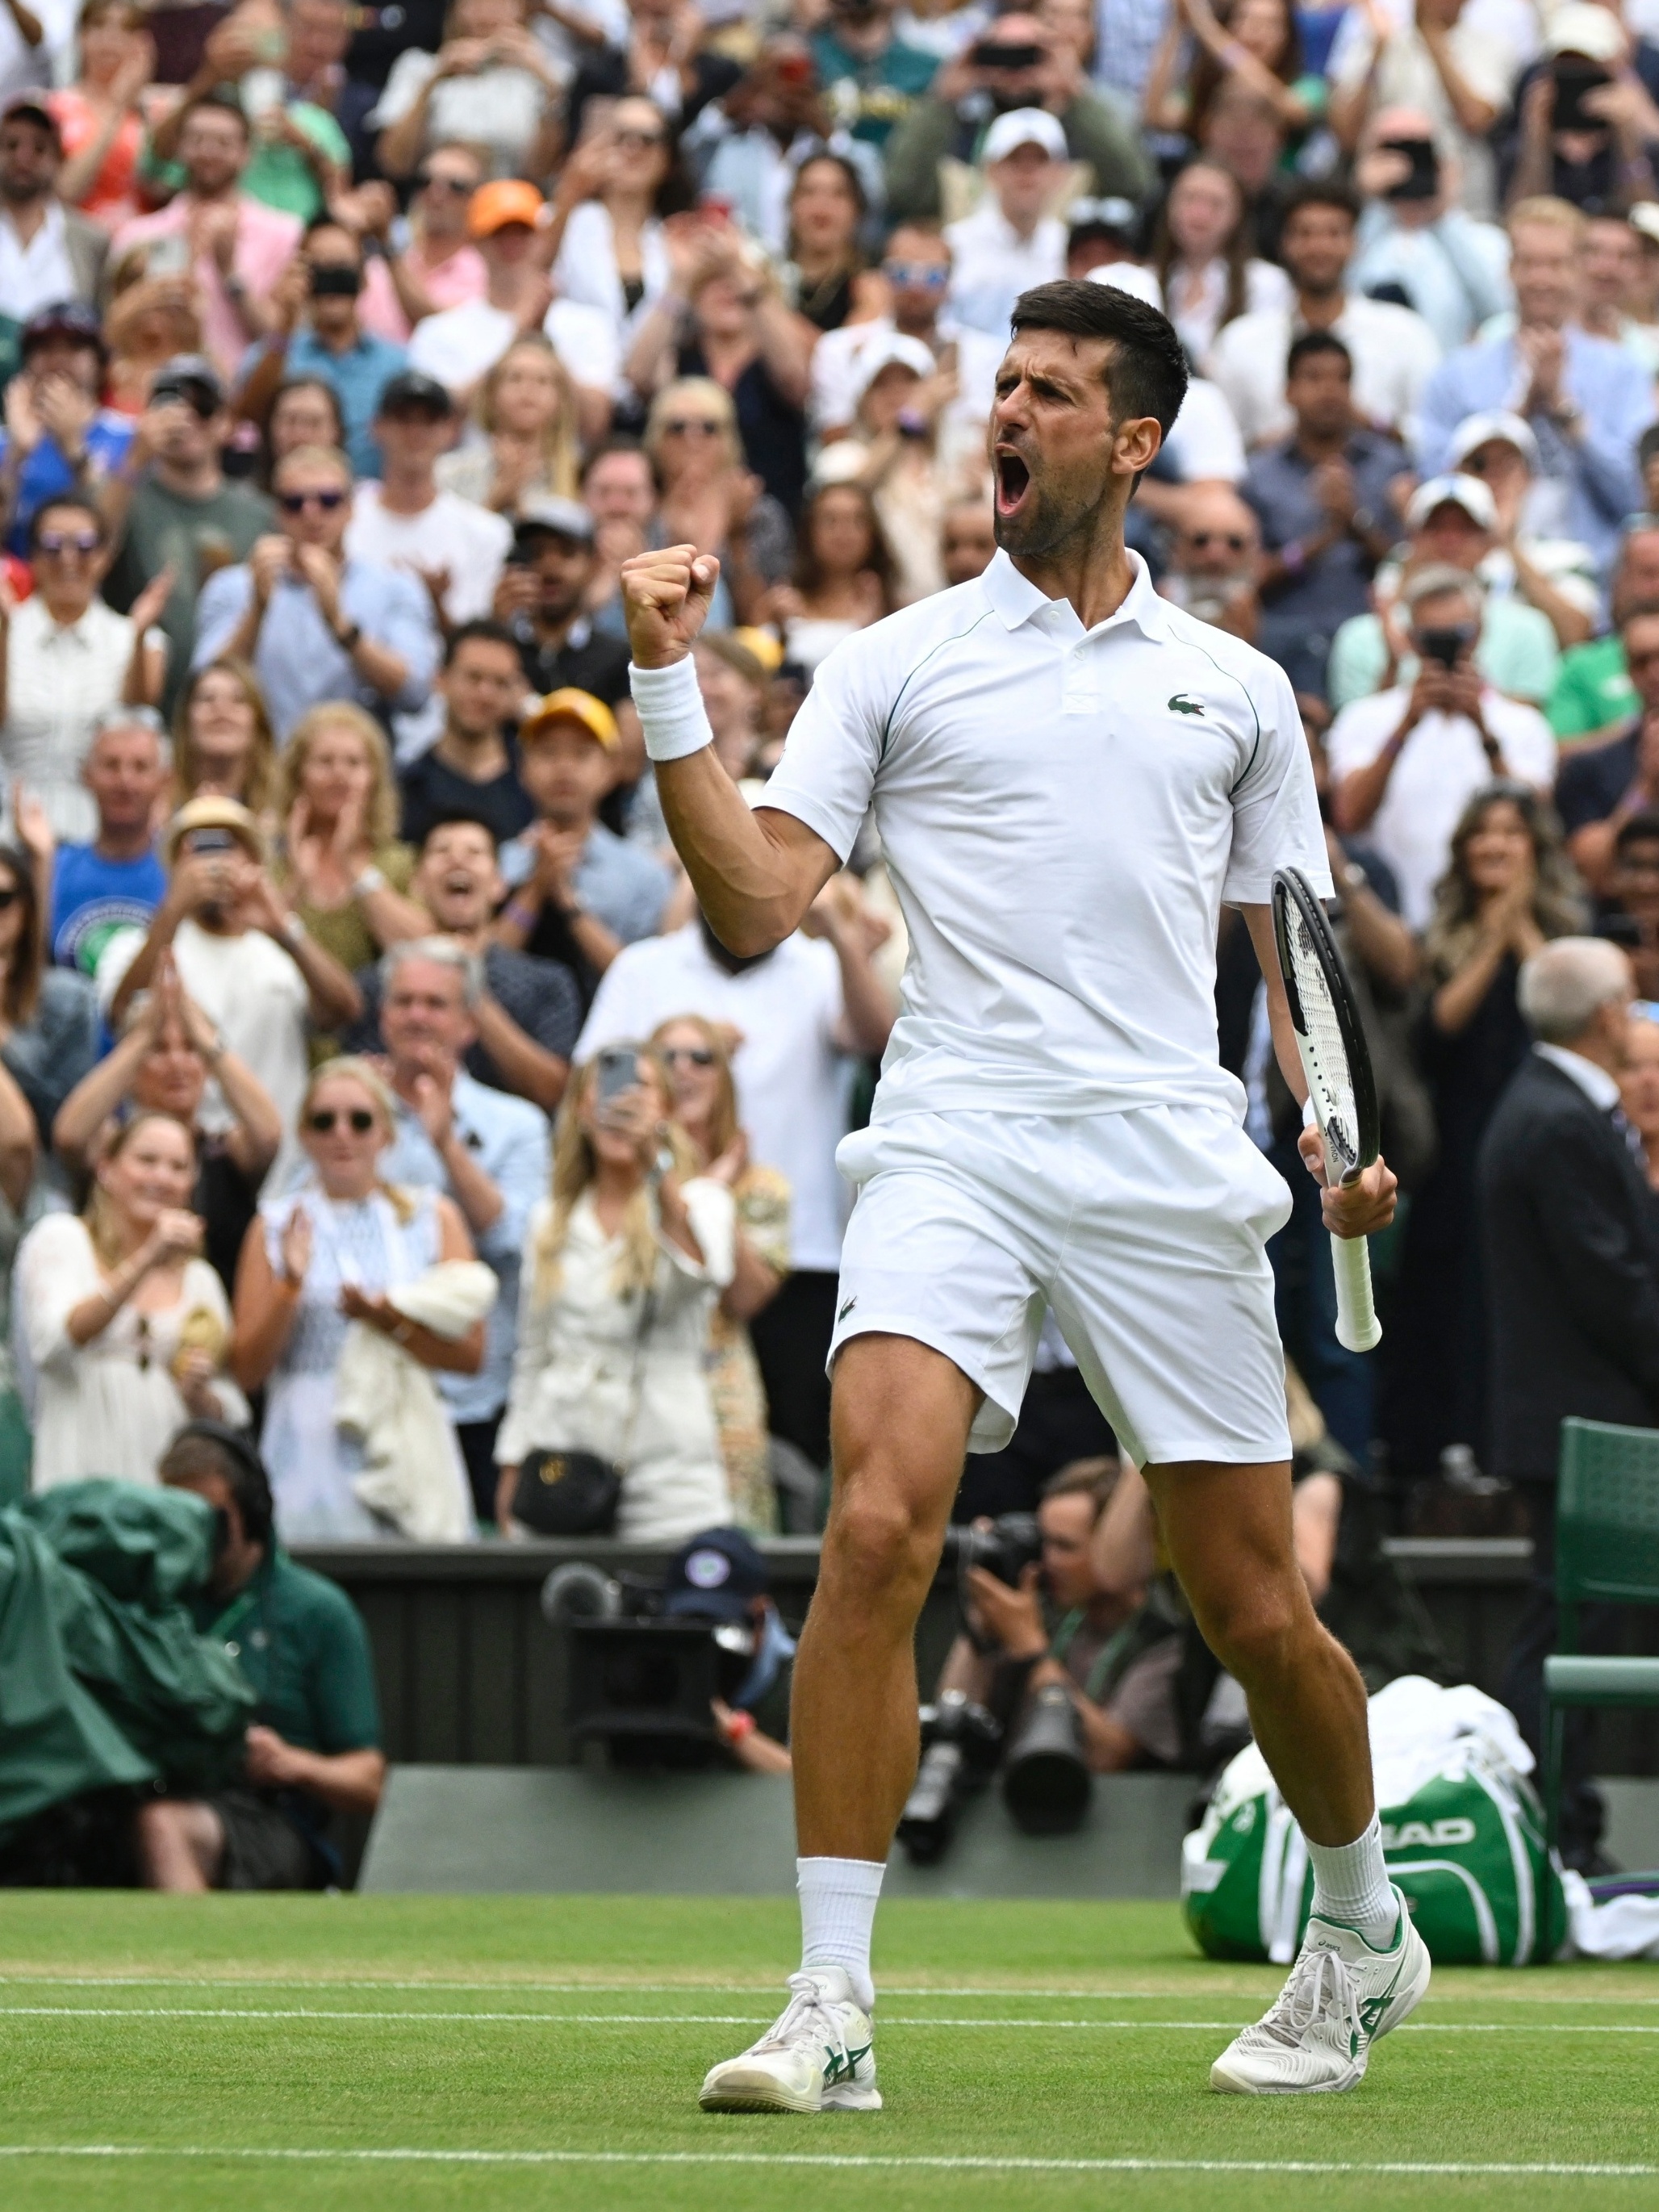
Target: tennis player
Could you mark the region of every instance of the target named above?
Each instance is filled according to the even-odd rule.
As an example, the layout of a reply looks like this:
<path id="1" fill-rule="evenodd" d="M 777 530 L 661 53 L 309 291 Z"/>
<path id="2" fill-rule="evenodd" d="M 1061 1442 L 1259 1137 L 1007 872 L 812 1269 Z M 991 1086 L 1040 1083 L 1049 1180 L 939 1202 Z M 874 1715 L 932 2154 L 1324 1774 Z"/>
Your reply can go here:
<path id="1" fill-rule="evenodd" d="M 876 2109 L 870 1942 L 884 1861 L 919 1757 L 913 1629 L 934 1572 L 965 1452 L 1003 1446 L 1015 1426 L 1046 1304 L 1051 1306 L 1093 1394 L 1152 1490 L 1167 1550 L 1208 1644 L 1247 1692 L 1255 1737 L 1307 1838 L 1316 1881 L 1307 1939 L 1279 2001 L 1213 2063 L 1212 2086 L 1233 2092 L 1343 2091 L 1362 2079 L 1370 2045 L 1415 2007 L 1430 1961 L 1385 1869 L 1372 1791 L 1364 1688 L 1348 1656 L 1317 1621 L 1293 1554 L 1284 1376 L 1265 1242 L 1289 1217 L 1288 1189 L 1243 1130 L 1243 1091 L 1218 1065 L 1212 989 L 1221 905 L 1242 908 L 1266 978 L 1279 1063 L 1295 1095 L 1306 1096 L 1269 921 L 1273 871 L 1294 863 L 1328 894 L 1326 853 L 1297 710 L 1285 675 L 1255 650 L 1163 601 L 1122 535 L 1127 501 L 1178 414 L 1188 378 L 1180 343 L 1164 315 L 1114 288 L 1061 280 L 1021 296 L 991 418 L 997 554 L 981 578 L 925 599 L 844 642 L 823 662 L 759 808 L 752 812 L 712 750 L 689 648 L 708 609 L 719 565 L 687 545 L 640 555 L 622 568 L 635 697 L 669 828 L 713 929 L 735 955 L 760 955 L 795 928 L 873 811 L 912 948 L 871 1126 L 843 1140 L 837 1162 L 855 1188 L 832 1344 L 835 1487 L 817 1586 L 796 1661 L 792 1730 L 804 1951 L 787 2007 L 765 2038 L 707 2075 L 701 2102 L 712 2111 Z M 1382 1162 L 1322 1200 L 1333 1233 L 1361 1236 L 1391 1219 L 1395 1180 Z"/>

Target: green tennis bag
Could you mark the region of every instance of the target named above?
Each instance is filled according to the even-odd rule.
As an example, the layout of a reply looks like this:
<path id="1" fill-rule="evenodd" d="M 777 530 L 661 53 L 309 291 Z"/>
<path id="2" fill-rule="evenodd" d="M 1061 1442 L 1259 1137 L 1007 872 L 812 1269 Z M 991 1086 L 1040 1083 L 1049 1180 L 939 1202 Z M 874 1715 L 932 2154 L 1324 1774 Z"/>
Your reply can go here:
<path id="1" fill-rule="evenodd" d="M 1418 1676 L 1391 1684 L 1371 1700 L 1372 1744 L 1385 1857 L 1435 1963 L 1520 1966 L 1549 1960 L 1560 1952 L 1567 1935 L 1566 1905 L 1559 1869 L 1546 1852 L 1541 1811 L 1528 1776 L 1532 1759 L 1506 1711 L 1468 1685 L 1445 1691 Z M 1182 1887 L 1185 1917 L 1200 1948 L 1211 1957 L 1290 1962 L 1297 1950 L 1311 1904 L 1313 1879 L 1304 1838 L 1253 1744 L 1224 1769 L 1202 1822 L 1182 1843 Z"/>

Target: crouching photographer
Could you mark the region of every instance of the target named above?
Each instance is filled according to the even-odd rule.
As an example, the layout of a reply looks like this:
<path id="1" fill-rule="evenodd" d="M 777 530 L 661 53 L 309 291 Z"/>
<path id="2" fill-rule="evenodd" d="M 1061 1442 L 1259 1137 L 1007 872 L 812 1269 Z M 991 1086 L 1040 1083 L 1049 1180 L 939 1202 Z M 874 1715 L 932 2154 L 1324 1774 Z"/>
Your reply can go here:
<path id="1" fill-rule="evenodd" d="M 1091 1776 L 1146 1764 L 1171 1765 L 1180 1755 L 1170 1686 L 1182 1654 L 1177 1622 L 1147 1601 L 1144 1589 L 1107 1588 L 1095 1572 L 1091 1551 L 1097 1524 L 1111 1512 L 1119 1463 L 1091 1458 L 1064 1468 L 1045 1486 L 1033 1523 L 1017 1515 L 952 1533 L 964 1625 L 944 1662 L 933 1705 L 923 1711 L 924 1758 L 898 1832 L 913 1857 L 925 1863 L 943 1855 L 963 1796 L 1000 1769 L 1004 1797 L 1016 1822 L 1030 1833 L 1055 1832 L 1077 1826 L 1087 1806 Z"/>

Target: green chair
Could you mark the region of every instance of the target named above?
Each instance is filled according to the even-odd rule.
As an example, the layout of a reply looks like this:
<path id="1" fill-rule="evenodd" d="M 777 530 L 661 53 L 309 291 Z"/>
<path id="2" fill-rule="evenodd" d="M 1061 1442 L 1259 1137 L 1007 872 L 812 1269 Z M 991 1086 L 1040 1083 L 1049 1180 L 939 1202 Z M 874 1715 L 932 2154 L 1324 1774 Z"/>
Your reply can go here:
<path id="1" fill-rule="evenodd" d="M 1562 1425 L 1557 1510 L 1558 1651 L 1545 1662 L 1541 1720 L 1545 1756 L 1544 1792 L 1547 1839 L 1552 1850 L 1558 1841 L 1565 1707 L 1659 1707 L 1659 1657 L 1601 1657 L 1578 1654 L 1580 1605 L 1589 1601 L 1659 1607 L 1659 1430 L 1630 1428 L 1570 1418 Z"/>

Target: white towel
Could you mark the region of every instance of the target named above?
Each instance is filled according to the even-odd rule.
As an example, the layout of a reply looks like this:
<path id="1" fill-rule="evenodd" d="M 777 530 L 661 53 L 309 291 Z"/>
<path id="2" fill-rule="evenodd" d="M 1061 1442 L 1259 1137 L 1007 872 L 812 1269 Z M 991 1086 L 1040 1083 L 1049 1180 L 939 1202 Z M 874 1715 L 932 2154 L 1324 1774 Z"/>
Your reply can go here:
<path id="1" fill-rule="evenodd" d="M 352 1483 L 358 1499 L 411 1540 L 427 1542 L 468 1542 L 476 1534 L 469 1486 L 449 1416 L 429 1371 L 391 1338 L 362 1322 L 349 1326 L 336 1373 L 335 1416 L 337 1427 L 362 1439 L 366 1465 Z M 496 1276 L 481 1261 L 443 1261 L 386 1294 L 389 1304 L 410 1320 L 446 1338 L 458 1339 L 491 1310 L 499 1291 Z"/>

